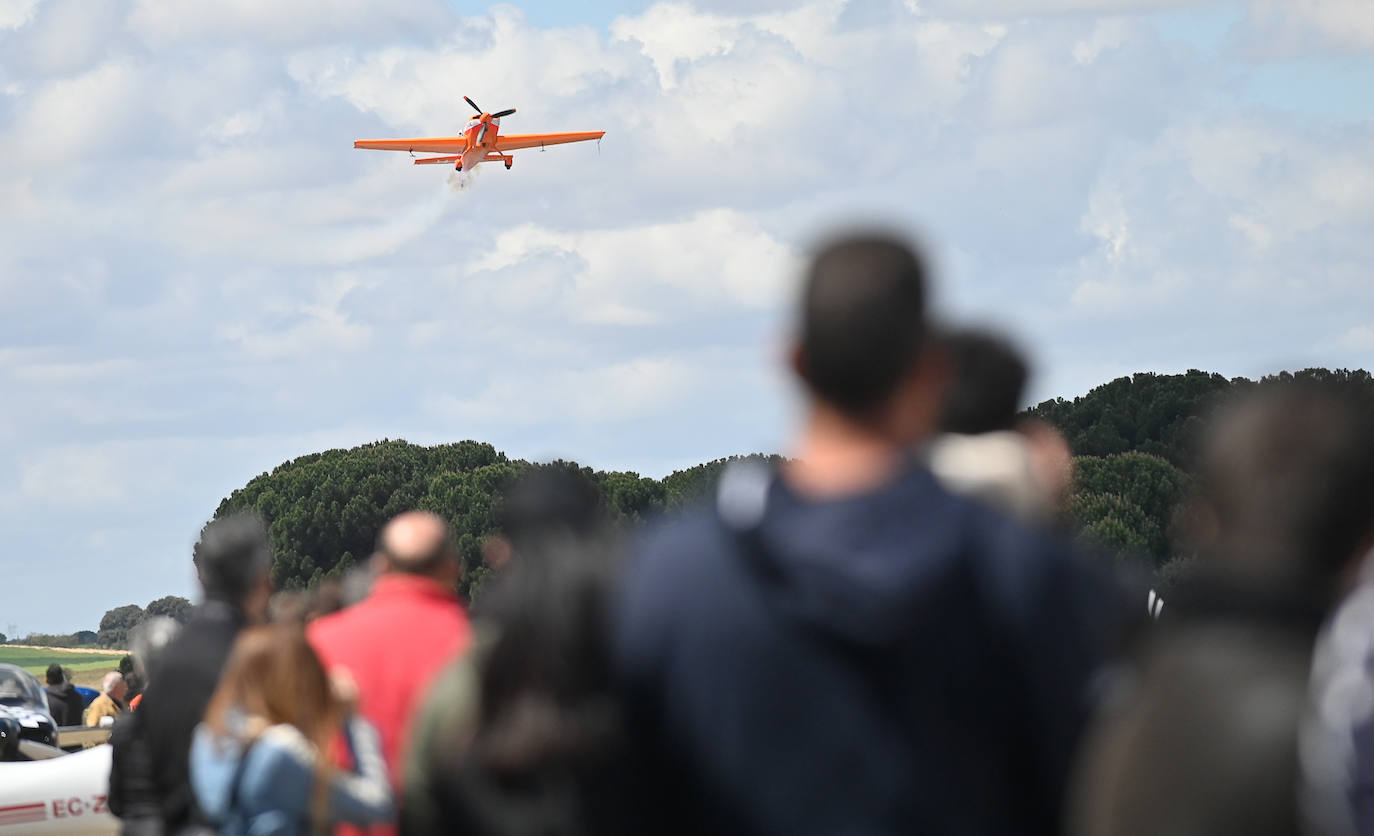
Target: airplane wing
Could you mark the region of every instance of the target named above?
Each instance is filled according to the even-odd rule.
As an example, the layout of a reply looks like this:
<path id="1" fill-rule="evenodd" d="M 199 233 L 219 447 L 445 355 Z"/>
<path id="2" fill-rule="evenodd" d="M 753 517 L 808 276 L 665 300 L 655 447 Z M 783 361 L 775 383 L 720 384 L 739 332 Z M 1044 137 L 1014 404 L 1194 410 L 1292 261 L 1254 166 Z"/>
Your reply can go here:
<path id="1" fill-rule="evenodd" d="M 356 140 L 353 147 L 360 149 L 409 151 L 448 153 L 462 153 L 466 148 L 466 140 L 463 136 L 451 137 L 407 138 L 398 139 Z"/>
<path id="2" fill-rule="evenodd" d="M 592 132 L 581 132 L 538 134 L 524 134 L 498 135 L 496 142 L 497 150 L 501 152 L 519 149 L 592 140 L 598 140 L 604 136 L 605 131 L 594 131 Z"/>

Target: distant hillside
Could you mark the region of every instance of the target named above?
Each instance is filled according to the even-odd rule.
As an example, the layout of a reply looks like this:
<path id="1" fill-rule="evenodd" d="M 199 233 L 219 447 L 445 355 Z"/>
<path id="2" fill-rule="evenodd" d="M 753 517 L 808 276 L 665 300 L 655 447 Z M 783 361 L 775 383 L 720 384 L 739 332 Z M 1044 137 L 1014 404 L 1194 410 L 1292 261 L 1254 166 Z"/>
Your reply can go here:
<path id="1" fill-rule="evenodd" d="M 479 586 L 487 571 L 481 563 L 480 541 L 495 530 L 502 487 L 522 471 L 537 465 L 509 458 L 489 444 L 473 441 L 425 447 L 398 440 L 386 440 L 346 450 L 332 450 L 300 457 L 259 476 L 221 502 L 214 517 L 250 507 L 268 519 L 275 557 L 274 580 L 279 588 L 311 587 L 323 579 L 340 577 L 372 553 L 377 531 L 386 520 L 402 511 L 416 507 L 443 515 L 453 525 L 466 569 L 465 593 Z M 726 464 L 740 456 L 699 465 L 656 480 L 625 471 L 598 471 L 564 460 L 541 466 L 579 469 L 598 485 L 613 513 L 625 522 L 635 522 L 658 511 L 686 503 L 707 493 Z"/>
<path id="2" fill-rule="evenodd" d="M 392 515 L 413 507 L 431 510 L 452 521 L 467 570 L 466 593 L 480 586 L 487 570 L 481 564 L 480 541 L 495 529 L 501 487 L 531 463 L 509 458 L 489 444 L 473 441 L 425 447 L 398 440 L 386 440 L 346 450 L 332 450 L 299 457 L 259 476 L 221 502 L 214 516 L 246 508 L 256 508 L 269 522 L 275 554 L 274 578 L 279 588 L 302 588 L 345 573 L 371 553 L 378 528 Z M 1073 400 L 1048 400 L 1027 411 L 1065 432 L 1076 455 L 1077 483 L 1067 511 L 1068 522 L 1103 546 L 1139 557 L 1158 569 L 1172 556 L 1170 530 L 1174 510 L 1189 488 L 1188 461 L 1205 413 L 1225 395 L 1275 381 L 1298 378 L 1333 380 L 1374 397 L 1374 382 L 1366 371 L 1311 369 L 1252 381 L 1196 371 L 1178 375 L 1138 374 L 1108 382 Z M 580 469 L 599 486 L 613 512 L 628 523 L 707 495 L 729 459 L 721 459 L 673 473 L 660 481 L 624 471 L 598 471 L 564 460 L 546 466 Z"/>
<path id="3" fill-rule="evenodd" d="M 1315 381 L 1340 386 L 1367 402 L 1374 419 L 1374 380 L 1366 370 L 1307 369 L 1294 373 L 1283 372 L 1254 381 L 1241 377 L 1231 379 L 1195 370 L 1173 375 L 1140 373 L 1108 382 L 1071 401 L 1060 399 L 1045 401 L 1026 412 L 1054 426 L 1065 434 L 1075 455 L 1076 485 L 1067 509 L 1068 524 L 1099 545 L 1140 558 L 1160 570 L 1173 557 L 1178 508 L 1191 489 L 1190 472 L 1202 428 L 1210 412 L 1229 397 L 1264 386 L 1295 381 Z"/>
<path id="4" fill-rule="evenodd" d="M 1166 375 L 1142 372 L 1108 382 L 1069 402 L 1061 398 L 1042 402 L 1028 410 L 1028 414 L 1052 424 L 1067 436 L 1075 455 L 1103 456 L 1134 451 L 1159 456 L 1178 466 L 1187 468 L 1205 416 L 1214 405 L 1230 394 L 1273 383 L 1309 380 L 1336 384 L 1374 400 L 1374 379 L 1364 370 L 1307 369 L 1294 373 L 1284 372 L 1254 381 L 1241 377 L 1228 379 L 1218 374 L 1192 370 L 1184 374 Z"/>

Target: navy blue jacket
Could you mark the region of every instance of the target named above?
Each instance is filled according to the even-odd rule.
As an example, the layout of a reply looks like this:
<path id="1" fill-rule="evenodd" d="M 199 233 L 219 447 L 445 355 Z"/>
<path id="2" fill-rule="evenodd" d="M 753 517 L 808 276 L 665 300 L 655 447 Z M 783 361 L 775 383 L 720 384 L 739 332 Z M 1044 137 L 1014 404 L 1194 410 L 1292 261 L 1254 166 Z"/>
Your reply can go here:
<path id="1" fill-rule="evenodd" d="M 1091 691 L 1131 606 L 1105 575 L 1077 562 L 1065 546 L 997 514 L 985 506 L 947 493 L 924 468 L 913 466 L 892 484 L 874 493 L 831 501 L 810 501 L 791 491 L 777 477 L 727 474 L 720 497 L 724 511 L 702 510 L 659 525 L 633 556 L 616 614 L 616 661 L 629 706 L 645 807 L 663 832 L 735 834 L 1050 834 L 1059 832 L 1062 799 L 1077 742 L 1091 708 Z"/>

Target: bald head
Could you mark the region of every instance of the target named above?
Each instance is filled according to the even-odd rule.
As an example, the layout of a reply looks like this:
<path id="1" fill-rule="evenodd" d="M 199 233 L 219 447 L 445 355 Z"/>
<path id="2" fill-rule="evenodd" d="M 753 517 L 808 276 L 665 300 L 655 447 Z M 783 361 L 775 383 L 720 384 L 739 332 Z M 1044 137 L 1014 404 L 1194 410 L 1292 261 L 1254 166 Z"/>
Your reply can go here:
<path id="1" fill-rule="evenodd" d="M 128 689 L 123 676 L 117 672 L 109 672 L 104 677 L 102 683 L 102 692 L 117 700 L 122 698 Z"/>
<path id="2" fill-rule="evenodd" d="M 385 571 L 432 576 L 446 580 L 457 565 L 457 558 L 447 523 L 438 515 L 421 511 L 410 511 L 397 516 L 387 523 L 378 538 L 377 553 L 385 562 Z"/>

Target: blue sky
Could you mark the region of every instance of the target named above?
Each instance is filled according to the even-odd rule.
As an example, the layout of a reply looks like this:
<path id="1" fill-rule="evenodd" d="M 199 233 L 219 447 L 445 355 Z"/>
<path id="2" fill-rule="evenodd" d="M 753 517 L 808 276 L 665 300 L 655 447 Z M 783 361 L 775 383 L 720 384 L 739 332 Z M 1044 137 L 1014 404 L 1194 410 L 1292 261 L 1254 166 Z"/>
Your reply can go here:
<path id="1" fill-rule="evenodd" d="M 0 567 L 11 594 L 0 608 L 0 632 L 90 628 L 108 607 L 194 591 L 188 547 L 220 499 L 255 475 L 303 453 L 387 437 L 430 443 L 476 437 L 525 459 L 557 456 L 654 475 L 726 454 L 784 447 L 796 404 L 780 366 L 791 289 L 811 242 L 837 227 L 871 220 L 920 234 L 938 268 L 942 315 L 1008 327 L 1037 358 L 1034 397 L 1073 396 L 1122 373 L 1200 368 L 1249 377 L 1292 367 L 1374 365 L 1374 124 L 1374 7 L 1364 0 L 785 0 L 499 5 L 430 0 L 216 0 L 0 0 L 0 521 L 9 539 Z M 491 108 L 518 107 L 505 131 L 607 130 L 604 143 L 517 154 L 514 170 L 486 169 L 465 180 L 396 155 L 352 150 L 353 138 L 451 134 L 467 115 L 463 93 Z"/>

